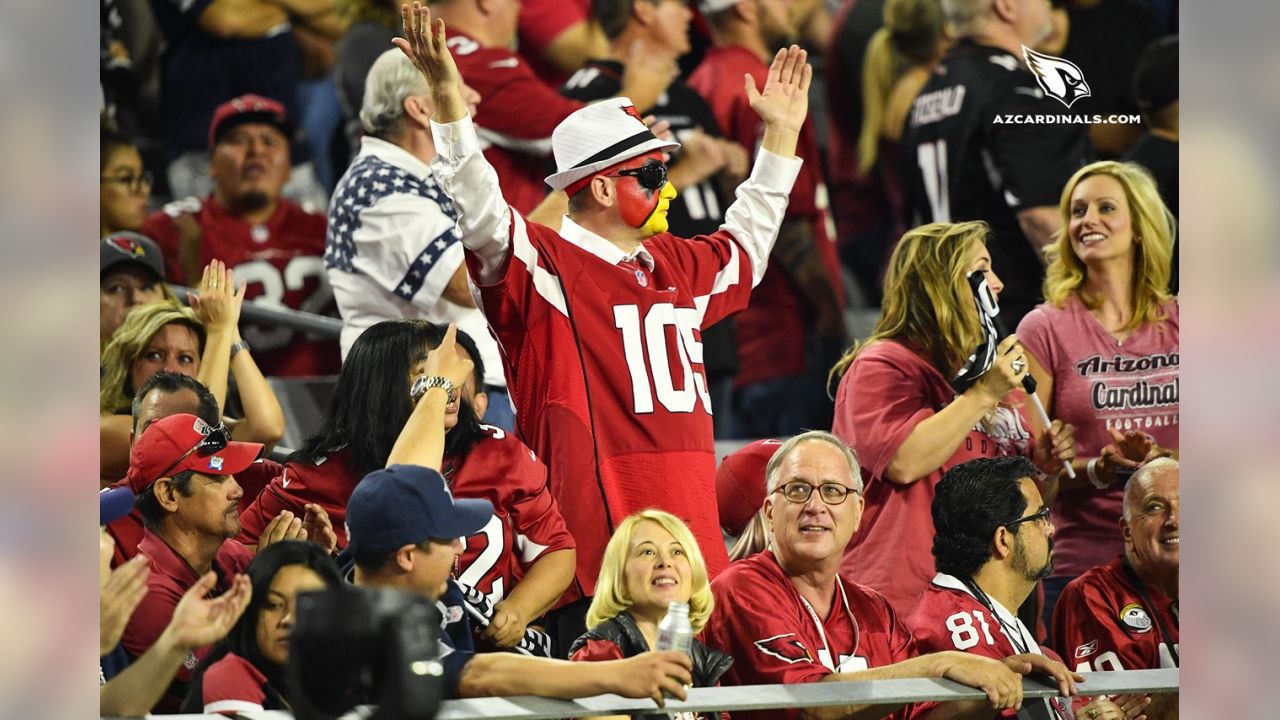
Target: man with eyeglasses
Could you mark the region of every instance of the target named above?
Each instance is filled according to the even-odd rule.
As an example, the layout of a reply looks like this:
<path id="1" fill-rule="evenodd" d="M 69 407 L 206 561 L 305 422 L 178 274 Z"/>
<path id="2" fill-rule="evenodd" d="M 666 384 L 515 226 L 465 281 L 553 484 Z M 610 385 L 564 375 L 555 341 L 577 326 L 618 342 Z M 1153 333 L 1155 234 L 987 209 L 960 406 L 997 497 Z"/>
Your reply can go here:
<path id="1" fill-rule="evenodd" d="M 578 544 L 576 584 L 569 589 L 569 601 L 592 596 L 603 553 L 616 521 L 650 505 L 684 517 L 699 540 L 713 576 L 728 564 L 716 511 L 712 409 L 703 364 L 700 330 L 745 307 L 752 287 L 759 282 L 801 160 L 794 156 L 812 72 L 798 46 L 778 53 L 763 93 L 752 86 L 747 92 L 766 129 L 753 176 L 741 185 L 719 231 L 687 240 L 668 233 L 667 210 L 677 191 L 667 180 L 664 153 L 679 146 L 654 136 L 627 98 L 608 99 L 574 112 L 558 126 L 551 137 L 558 170 L 546 182 L 569 195 L 569 211 L 559 232 L 527 220 L 503 199 L 495 169 L 486 161 L 460 91 L 462 80 L 427 8 L 404 8 L 407 39 L 395 39 L 428 80 L 436 110 L 432 128 L 437 154 L 431 169 L 457 208 L 470 277 L 478 291 L 479 304 L 499 342 L 521 437 L 549 467 L 551 489 Z M 579 603 L 574 635 L 584 632 L 585 603 Z"/>
<path id="2" fill-rule="evenodd" d="M 1054 609 L 1054 638 L 1080 672 L 1180 667 L 1179 653 L 1180 467 L 1177 460 L 1162 457 L 1145 464 L 1131 476 L 1126 485 L 1120 527 L 1124 542 L 1124 553 L 1107 564 L 1093 568 L 1067 585 Z M 1177 707 L 1177 694 L 1157 695 L 1146 715 L 1158 719 Z"/>
<path id="3" fill-rule="evenodd" d="M 843 551 L 860 523 L 864 507 L 860 469 L 852 451 L 831 433 L 813 431 L 792 437 L 778 449 L 766 467 L 767 492 L 764 508 L 773 534 L 769 549 L 733 564 L 711 583 L 716 606 L 704 631 L 705 644 L 731 654 L 737 660 L 721 680 L 725 685 L 741 685 L 875 679 L 944 677 L 984 691 L 988 702 L 971 701 L 934 705 L 834 707 L 808 711 L 809 717 L 881 717 L 898 711 L 894 717 L 978 717 L 987 707 L 998 711 L 1018 707 L 1022 699 L 1022 675 L 1036 670 L 1051 675 L 1064 695 L 1074 694 L 1075 676 L 1038 653 L 996 659 L 955 651 L 926 654 L 880 592 L 849 581 L 839 574 Z M 799 710 L 778 710 L 757 714 L 771 719 L 798 718 Z"/>
<path id="4" fill-rule="evenodd" d="M 999 660 L 1024 653 L 1045 655 L 1062 674 L 1068 672 L 1055 652 L 1038 644 L 1034 633 L 1017 617 L 1017 610 L 1052 568 L 1053 525 L 1034 479 L 1041 474 L 1025 456 L 974 459 L 951 468 L 938 483 L 932 509 L 935 534 L 933 553 L 938 572 L 905 623 L 923 652 L 958 650 Z M 1104 696 L 1081 702 L 1073 717 L 1122 719 L 1128 709 L 1139 710 L 1150 700 L 1143 695 L 1117 697 L 1115 702 Z M 1049 720 L 1069 720 L 1073 715 L 1070 701 L 1063 698 L 1048 698 L 1025 704 L 1026 717 Z"/>

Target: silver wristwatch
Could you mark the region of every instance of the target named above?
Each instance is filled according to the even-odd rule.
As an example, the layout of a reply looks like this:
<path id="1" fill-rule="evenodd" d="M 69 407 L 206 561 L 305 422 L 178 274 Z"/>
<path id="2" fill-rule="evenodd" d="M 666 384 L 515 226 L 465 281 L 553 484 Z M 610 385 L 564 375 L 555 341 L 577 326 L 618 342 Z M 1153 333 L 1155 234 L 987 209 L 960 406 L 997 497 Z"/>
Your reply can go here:
<path id="1" fill-rule="evenodd" d="M 449 397 L 452 398 L 455 390 L 453 383 L 448 379 L 442 376 L 436 375 L 430 376 L 422 375 L 416 379 L 411 389 L 411 397 L 415 402 L 430 388 L 438 387 L 444 389 Z"/>

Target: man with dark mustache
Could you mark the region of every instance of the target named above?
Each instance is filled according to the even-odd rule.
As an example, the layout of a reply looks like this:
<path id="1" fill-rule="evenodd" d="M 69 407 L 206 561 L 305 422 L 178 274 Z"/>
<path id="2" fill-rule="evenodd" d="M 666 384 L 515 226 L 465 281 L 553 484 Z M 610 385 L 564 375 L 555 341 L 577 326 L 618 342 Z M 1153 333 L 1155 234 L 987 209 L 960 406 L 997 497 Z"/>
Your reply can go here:
<path id="1" fill-rule="evenodd" d="M 956 650 L 997 659 L 1028 652 L 1044 655 L 1061 667 L 1057 653 L 1038 645 L 1035 633 L 1017 617 L 1017 610 L 1052 568 L 1053 525 L 1034 479 L 1040 476 L 1034 465 L 1023 456 L 975 459 L 951 468 L 939 482 L 932 505 L 935 534 L 933 552 L 938 573 L 905 622 L 923 653 Z M 1123 719 L 1127 707 L 1142 708 L 1149 699 L 1139 695 L 1110 699 L 1100 695 L 1076 711 L 1075 717 Z M 1035 718 L 1071 718 L 1070 700 L 1058 697 L 1026 703 Z"/>
<path id="2" fill-rule="evenodd" d="M 210 172 L 215 188 L 207 198 L 189 197 L 168 204 L 144 223 L 142 233 L 158 242 L 164 252 L 169 281 L 196 287 L 203 269 L 213 258 L 226 262 L 238 280 L 248 283 L 247 299 L 314 313 L 337 314 L 324 268 L 326 218 L 281 195 L 291 173 L 289 140 L 293 127 L 281 102 L 249 93 L 218 106 L 209 127 Z M 331 340 L 311 340 L 288 328 L 245 326 L 241 350 L 250 348 L 265 375 L 306 376 L 336 373 L 341 362 L 337 343 Z"/>

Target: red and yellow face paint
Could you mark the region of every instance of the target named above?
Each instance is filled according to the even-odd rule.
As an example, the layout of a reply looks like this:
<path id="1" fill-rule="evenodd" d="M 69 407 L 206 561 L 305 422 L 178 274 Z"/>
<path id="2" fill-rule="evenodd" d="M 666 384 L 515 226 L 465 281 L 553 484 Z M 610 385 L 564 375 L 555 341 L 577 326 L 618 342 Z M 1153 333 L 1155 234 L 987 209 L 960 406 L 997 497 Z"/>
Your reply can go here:
<path id="1" fill-rule="evenodd" d="M 666 169 L 660 152 L 655 151 L 629 159 L 582 180 L 566 189 L 570 195 L 585 187 L 593 177 L 600 176 L 617 178 L 616 188 L 621 219 L 626 225 L 643 230 L 646 237 L 668 231 L 667 215 L 670 202 L 678 194 L 674 186 L 667 180 Z"/>

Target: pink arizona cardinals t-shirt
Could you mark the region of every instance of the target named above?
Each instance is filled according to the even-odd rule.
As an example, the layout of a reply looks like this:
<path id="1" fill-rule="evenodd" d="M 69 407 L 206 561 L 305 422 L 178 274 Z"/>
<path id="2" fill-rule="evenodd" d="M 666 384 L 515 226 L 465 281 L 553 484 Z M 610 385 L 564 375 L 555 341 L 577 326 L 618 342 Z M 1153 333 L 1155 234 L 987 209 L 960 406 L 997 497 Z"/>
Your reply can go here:
<path id="1" fill-rule="evenodd" d="M 1112 439 L 1107 429 L 1140 430 L 1152 435 L 1163 448 L 1178 449 L 1179 399 L 1179 308 L 1175 298 L 1162 308 L 1167 317 L 1163 322 L 1144 325 L 1123 341 L 1118 341 L 1100 325 L 1078 298 L 1072 296 L 1062 309 L 1042 303 L 1023 319 L 1016 333 L 1023 344 L 1055 380 L 1049 417 L 1074 425 L 1082 457 L 1095 457 Z M 1102 491 L 1089 485 L 1081 489 L 1062 492 L 1053 507 L 1055 577 L 1074 577 L 1095 566 L 1104 564 L 1123 550 L 1118 522 L 1122 511 L 1123 486 L 1119 483 Z"/>

